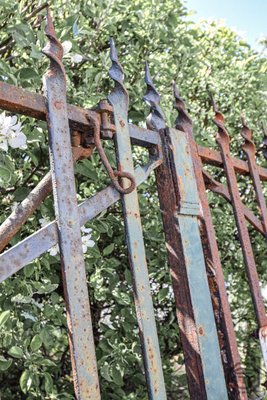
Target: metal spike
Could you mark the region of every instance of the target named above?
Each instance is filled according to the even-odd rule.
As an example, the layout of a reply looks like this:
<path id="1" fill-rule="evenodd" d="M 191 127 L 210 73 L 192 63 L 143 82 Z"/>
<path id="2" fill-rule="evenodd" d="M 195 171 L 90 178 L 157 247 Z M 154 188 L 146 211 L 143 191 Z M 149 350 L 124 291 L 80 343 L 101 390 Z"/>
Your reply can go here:
<path id="1" fill-rule="evenodd" d="M 245 140 L 245 142 L 242 147 L 246 154 L 248 155 L 248 152 L 251 152 L 250 156 L 255 155 L 256 147 L 252 139 L 252 130 L 250 130 L 246 122 L 244 115 L 241 115 L 241 121 L 242 125 L 241 134 L 242 136 Z"/>
<path id="2" fill-rule="evenodd" d="M 192 135 L 192 121 L 186 110 L 185 104 L 183 100 L 180 96 L 180 95 L 176 84 L 174 80 L 172 84 L 173 90 L 173 94 L 175 99 L 174 104 L 174 108 L 178 111 L 178 115 L 175 121 L 175 125 L 176 129 L 177 129 L 184 132 L 190 132 Z"/>
<path id="3" fill-rule="evenodd" d="M 219 109 L 215 101 L 214 97 L 210 91 L 208 91 L 209 93 L 210 98 L 212 107 L 215 114 L 215 116 L 213 120 L 213 123 L 219 128 L 218 130 L 218 134 L 216 138 L 217 142 L 221 141 L 222 139 L 225 143 L 225 144 L 230 142 L 230 137 L 225 127 L 225 119 L 223 115 Z"/>
<path id="4" fill-rule="evenodd" d="M 65 72 L 64 67 L 62 63 L 63 53 L 63 48 L 61 43 L 57 38 L 56 36 L 52 18 L 49 7 L 48 9 L 47 7 L 47 21 L 45 29 L 45 34 L 48 38 L 48 42 L 46 46 L 42 49 L 42 53 L 46 55 L 50 60 L 50 70 L 52 71 L 55 69 L 63 74 L 65 79 Z"/>
<path id="5" fill-rule="evenodd" d="M 127 91 L 124 85 L 124 72 L 122 67 L 120 63 L 119 62 L 117 52 L 113 38 L 110 38 L 110 58 L 112 62 L 112 66 L 109 70 L 109 74 L 112 79 L 113 79 L 115 83 L 115 87 L 109 96 L 110 99 L 115 96 L 117 97 L 119 93 L 123 93 L 124 95 L 124 101 L 126 101 L 126 105 L 128 109 L 129 96 Z"/>
<path id="6" fill-rule="evenodd" d="M 145 81 L 147 85 L 147 90 L 143 98 L 146 103 L 150 106 L 150 113 L 146 120 L 148 128 L 154 130 L 159 130 L 165 128 L 165 124 L 164 115 L 162 110 L 160 106 L 160 95 L 156 89 L 154 85 L 152 80 L 147 62 L 145 62 Z"/>

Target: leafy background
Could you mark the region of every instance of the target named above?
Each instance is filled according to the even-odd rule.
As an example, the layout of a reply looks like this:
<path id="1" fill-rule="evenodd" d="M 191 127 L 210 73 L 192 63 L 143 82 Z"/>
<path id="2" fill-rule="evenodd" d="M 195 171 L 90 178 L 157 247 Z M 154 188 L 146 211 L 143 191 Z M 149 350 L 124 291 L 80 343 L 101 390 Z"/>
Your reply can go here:
<path id="1" fill-rule="evenodd" d="M 106 98 L 112 87 L 108 74 L 109 65 L 109 36 L 114 37 L 126 75 L 126 82 L 130 96 L 129 118 L 136 124 L 144 123 L 148 110 L 142 100 L 145 90 L 143 67 L 144 61 L 148 61 L 155 84 L 162 96 L 162 104 L 169 126 L 174 120 L 170 83 L 175 78 L 188 105 L 193 121 L 196 140 L 203 145 L 215 147 L 215 133 L 206 86 L 214 92 L 217 101 L 225 115 L 232 141 L 232 152 L 242 158 L 240 131 L 240 112 L 245 114 L 259 147 L 261 140 L 260 120 L 264 120 L 267 103 L 267 60 L 263 53 L 256 52 L 232 30 L 218 23 L 192 23 L 183 2 L 178 0 L 103 0 L 71 1 L 55 0 L 51 6 L 57 34 L 61 41 L 71 41 L 72 47 L 63 59 L 67 74 L 68 102 L 85 107 L 92 107 L 101 99 Z M 0 382 L 2 399 L 74 399 L 59 259 L 47 253 L 1 284 L 0 301 Z M 128 266 L 120 204 L 115 204 L 91 223 L 96 246 L 88 251 L 85 257 L 103 399 L 147 399 L 135 314 L 133 307 L 131 274 Z M 149 270 L 168 395 L 168 399 L 187 398 L 187 385 L 166 258 L 165 246 L 154 180 L 153 176 L 139 189 L 139 196 Z M 222 200 L 210 194 L 210 199 L 233 316 L 251 398 L 264 398 L 264 381 L 258 343 L 253 334 L 256 325 L 238 238 L 231 208 Z M 46 42 L 44 34 L 45 18 L 44 1 L 1 0 L 0 33 L 0 79 L 38 93 L 42 92 L 42 77 L 48 66 L 48 60 L 40 53 Z M 48 170 L 48 148 L 46 123 L 20 116 L 28 142 L 27 150 L 10 149 L 7 153 L 0 151 L 1 222 L 10 214 L 13 202 L 21 202 Z M 95 153 L 90 160 L 77 163 L 76 182 L 79 202 L 93 194 L 109 182 L 98 157 Z M 50 196 L 12 240 L 13 244 L 40 228 L 39 218 L 54 218 L 53 203 Z M 252 232 L 253 245 L 263 286 L 267 284 L 266 242 L 257 234 Z M 239 178 L 241 196 L 254 211 L 255 194 L 249 179 Z M 137 148 L 134 162 L 141 163 L 147 156 Z M 110 143 L 105 147 L 110 159 L 115 159 Z M 214 176 L 223 180 L 222 172 L 213 167 Z M 78 63 L 73 61 L 76 54 L 83 55 L 83 60 Z M 259 152 L 258 162 L 264 165 L 264 160 Z"/>

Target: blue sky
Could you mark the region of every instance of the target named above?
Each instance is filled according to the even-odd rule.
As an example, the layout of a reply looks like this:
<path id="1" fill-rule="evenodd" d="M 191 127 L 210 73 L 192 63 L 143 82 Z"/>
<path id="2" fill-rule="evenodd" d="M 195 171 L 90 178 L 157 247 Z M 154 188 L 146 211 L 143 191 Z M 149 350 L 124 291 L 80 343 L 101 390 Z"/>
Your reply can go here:
<path id="1" fill-rule="evenodd" d="M 198 21 L 203 18 L 224 19 L 227 26 L 234 28 L 237 31 L 245 38 L 252 47 L 258 49 L 257 40 L 260 36 L 267 36 L 267 0 L 185 0 L 185 3 L 188 9 L 196 11 L 196 14 L 191 18 L 195 21 Z"/>

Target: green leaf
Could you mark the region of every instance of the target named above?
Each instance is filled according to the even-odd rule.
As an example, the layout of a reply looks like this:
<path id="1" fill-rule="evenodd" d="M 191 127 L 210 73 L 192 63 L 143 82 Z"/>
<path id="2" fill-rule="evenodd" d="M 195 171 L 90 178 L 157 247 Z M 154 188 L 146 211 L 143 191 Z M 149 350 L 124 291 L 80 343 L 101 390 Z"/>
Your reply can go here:
<path id="1" fill-rule="evenodd" d="M 23 357 L 23 351 L 20 347 L 16 346 L 13 346 L 9 349 L 8 354 L 11 356 L 15 358 L 18 358 L 19 359 Z"/>
<path id="2" fill-rule="evenodd" d="M 10 317 L 10 310 L 9 310 L 2 312 L 0 315 L 0 328 L 5 325 L 5 324 L 8 320 Z"/>
<path id="3" fill-rule="evenodd" d="M 51 376 L 48 372 L 46 372 L 44 373 L 45 383 L 45 390 L 47 394 L 51 394 L 53 389 L 53 380 Z"/>
<path id="4" fill-rule="evenodd" d="M 12 360 L 12 359 L 7 360 L 2 356 L 0 356 L 0 371 L 6 371 L 11 365 L 13 361 Z"/>
<path id="5" fill-rule="evenodd" d="M 40 336 L 40 334 L 39 336 L 38 334 L 34 336 L 31 342 L 30 346 L 32 351 L 34 352 L 38 350 L 42 345 L 42 340 Z"/>
<path id="6" fill-rule="evenodd" d="M 111 243 L 111 244 L 104 248 L 103 253 L 104 256 L 108 255 L 112 253 L 114 249 L 114 243 Z"/>
<path id="7" fill-rule="evenodd" d="M 117 366 L 113 365 L 111 373 L 112 375 L 113 381 L 114 381 L 116 385 L 121 386 L 123 385 L 122 373 L 120 369 Z"/>
<path id="8" fill-rule="evenodd" d="M 22 392 L 26 394 L 29 390 L 31 388 L 32 382 L 32 375 L 30 371 L 29 370 L 25 370 L 22 374 L 20 378 L 20 385 Z"/>

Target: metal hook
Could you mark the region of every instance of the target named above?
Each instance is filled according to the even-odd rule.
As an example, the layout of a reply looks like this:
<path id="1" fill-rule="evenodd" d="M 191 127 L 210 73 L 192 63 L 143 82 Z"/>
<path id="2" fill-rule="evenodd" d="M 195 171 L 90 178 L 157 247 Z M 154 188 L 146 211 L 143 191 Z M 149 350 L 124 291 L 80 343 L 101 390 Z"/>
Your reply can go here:
<path id="1" fill-rule="evenodd" d="M 91 117 L 89 121 L 93 124 L 94 132 L 94 143 L 100 156 L 102 162 L 105 168 L 106 169 L 111 180 L 113 185 L 118 192 L 122 194 L 129 194 L 135 189 L 136 185 L 135 179 L 132 174 L 124 171 L 113 171 L 108 159 L 102 146 L 100 135 L 100 125 L 99 121 L 93 120 L 93 122 Z M 125 188 L 122 187 L 118 180 L 118 178 L 125 178 L 129 179 L 131 183 L 129 187 Z M 88 115 L 87 117 L 86 115 L 87 119 L 89 119 Z"/>

